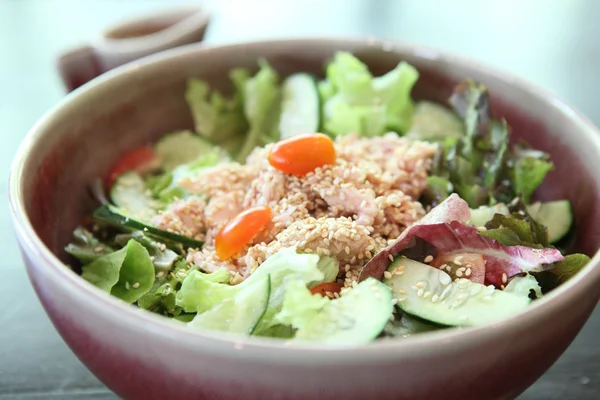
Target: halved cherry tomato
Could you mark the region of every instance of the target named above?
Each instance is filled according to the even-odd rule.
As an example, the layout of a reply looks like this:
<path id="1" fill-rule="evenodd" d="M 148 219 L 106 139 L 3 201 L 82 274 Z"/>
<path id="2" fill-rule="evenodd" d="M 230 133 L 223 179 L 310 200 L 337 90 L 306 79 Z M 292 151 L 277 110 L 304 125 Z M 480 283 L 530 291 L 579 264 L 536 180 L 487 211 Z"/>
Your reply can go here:
<path id="1" fill-rule="evenodd" d="M 260 231 L 271 219 L 272 212 L 270 208 L 261 206 L 249 209 L 241 213 L 231 220 L 226 223 L 220 230 L 217 235 L 215 241 L 215 248 L 218 258 L 223 261 L 230 258 L 238 252 L 257 235 Z"/>
<path id="2" fill-rule="evenodd" d="M 342 284 L 335 282 L 327 282 L 318 285 L 312 288 L 311 291 L 312 294 L 320 294 L 324 297 L 327 297 L 326 293 L 328 292 L 333 293 L 339 293 L 341 290 L 343 286 Z"/>
<path id="3" fill-rule="evenodd" d="M 115 164 L 114 164 L 106 180 L 106 188 L 110 189 L 118 177 L 122 174 L 130 170 L 135 170 L 139 172 L 142 172 L 156 160 L 156 156 L 151 146 L 144 146 L 125 153 Z"/>
<path id="4" fill-rule="evenodd" d="M 336 155 L 334 143 L 328 136 L 320 133 L 310 133 L 308 134 L 297 135 L 281 141 L 275 144 L 270 151 L 269 156 L 269 163 L 275 168 L 285 173 L 301 176 L 305 175 L 324 165 L 331 165 L 335 163 L 336 159 Z"/>

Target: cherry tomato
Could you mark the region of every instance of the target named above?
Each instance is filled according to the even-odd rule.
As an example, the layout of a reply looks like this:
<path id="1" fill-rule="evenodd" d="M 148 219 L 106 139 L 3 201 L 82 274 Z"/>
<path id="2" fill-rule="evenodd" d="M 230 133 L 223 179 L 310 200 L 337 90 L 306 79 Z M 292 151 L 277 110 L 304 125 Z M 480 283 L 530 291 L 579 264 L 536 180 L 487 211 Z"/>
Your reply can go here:
<path id="1" fill-rule="evenodd" d="M 310 133 L 294 136 L 280 141 L 273 146 L 269 154 L 269 163 L 275 168 L 285 173 L 301 176 L 305 175 L 324 165 L 331 165 L 335 163 L 336 159 L 336 155 L 334 143 L 330 137 L 320 133 Z"/>
<path id="2" fill-rule="evenodd" d="M 142 172 L 156 160 L 156 156 L 151 146 L 144 146 L 137 149 L 135 149 L 124 154 L 113 166 L 106 180 L 106 187 L 110 189 L 118 177 L 122 174 L 130 170 L 135 170 L 139 172 Z"/>
<path id="3" fill-rule="evenodd" d="M 320 294 L 324 297 L 326 297 L 326 292 L 335 293 L 339 293 L 341 290 L 343 286 L 342 284 L 335 282 L 326 282 L 328 283 L 323 283 L 316 286 L 311 289 L 311 293 L 314 295 L 315 294 Z"/>
<path id="4" fill-rule="evenodd" d="M 231 220 L 226 223 L 220 230 L 217 235 L 215 241 L 215 248 L 218 258 L 223 261 L 230 258 L 238 252 L 257 235 L 260 231 L 271 219 L 272 212 L 270 208 L 261 206 L 249 209 L 241 213 Z"/>

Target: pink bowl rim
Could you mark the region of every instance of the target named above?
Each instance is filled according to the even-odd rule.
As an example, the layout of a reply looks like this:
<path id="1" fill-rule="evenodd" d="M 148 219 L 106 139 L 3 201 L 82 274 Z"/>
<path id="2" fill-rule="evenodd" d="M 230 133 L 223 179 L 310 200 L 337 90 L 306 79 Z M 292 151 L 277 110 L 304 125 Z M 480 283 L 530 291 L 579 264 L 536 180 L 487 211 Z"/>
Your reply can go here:
<path id="1" fill-rule="evenodd" d="M 530 306 L 526 311 L 495 324 L 478 327 L 448 329 L 415 335 L 410 337 L 376 341 L 365 345 L 346 347 L 335 347 L 316 344 L 290 343 L 275 339 L 248 337 L 188 329 L 182 324 L 122 302 L 83 280 L 49 250 L 36 234 L 26 212 L 20 179 L 30 152 L 54 120 L 62 118 L 80 101 L 84 101 L 100 87 L 112 82 L 125 80 L 140 69 L 148 69 L 189 56 L 193 53 L 227 52 L 250 47 L 257 49 L 268 46 L 302 43 L 327 46 L 333 49 L 350 46 L 366 46 L 384 51 L 407 54 L 437 62 L 451 63 L 466 71 L 481 71 L 506 85 L 517 86 L 534 96 L 551 111 L 563 113 L 581 133 L 583 138 L 595 147 L 600 157 L 600 131 L 581 113 L 550 92 L 511 74 L 463 56 L 429 47 L 396 40 L 370 37 L 297 37 L 282 39 L 258 40 L 213 45 L 192 44 L 154 54 L 110 71 L 84 85 L 68 95 L 46 113 L 30 130 L 21 144 L 14 158 L 9 175 L 9 196 L 12 224 L 23 250 L 52 270 L 49 276 L 67 291 L 78 292 L 100 313 L 110 313 L 114 321 L 133 330 L 143 330 L 164 340 L 174 340 L 204 353 L 256 361 L 305 365 L 319 362 L 328 365 L 374 363 L 421 356 L 425 353 L 448 353 L 458 346 L 463 348 L 478 342 L 486 341 L 522 326 L 535 324 L 562 302 L 577 297 L 579 290 L 589 291 L 600 282 L 600 251 L 595 254 L 589 264 L 573 278 Z"/>

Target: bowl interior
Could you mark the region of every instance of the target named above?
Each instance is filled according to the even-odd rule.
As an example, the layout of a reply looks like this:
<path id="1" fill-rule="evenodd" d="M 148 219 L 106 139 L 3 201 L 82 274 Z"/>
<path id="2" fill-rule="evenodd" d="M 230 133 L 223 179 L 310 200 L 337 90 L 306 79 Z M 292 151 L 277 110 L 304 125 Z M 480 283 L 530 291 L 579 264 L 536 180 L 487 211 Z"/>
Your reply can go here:
<path id="1" fill-rule="evenodd" d="M 21 169 L 20 184 L 27 213 L 36 232 L 46 245 L 63 261 L 70 261 L 63 249 L 71 238 L 71 232 L 85 214 L 91 212 L 96 205 L 88 194 L 88 183 L 106 174 L 112 163 L 125 151 L 153 141 L 169 131 L 193 128 L 193 123 L 184 98 L 186 78 L 194 76 L 207 80 L 220 91 L 227 92 L 230 88 L 227 71 L 235 67 L 247 67 L 255 70 L 257 58 L 264 57 L 284 76 L 292 72 L 307 71 L 322 76 L 325 62 L 338 50 L 350 50 L 369 65 L 375 75 L 384 73 L 404 59 L 417 67 L 421 76 L 413 93 L 416 98 L 445 102 L 457 82 L 466 77 L 479 80 L 490 88 L 494 116 L 506 118 L 512 129 L 513 140 L 524 139 L 535 147 L 550 153 L 556 166 L 536 196 L 543 200 L 567 198 L 573 203 L 578 239 L 575 248 L 591 255 L 600 247 L 600 210 L 594 206 L 599 196 L 599 179 L 594 172 L 600 169 L 600 149 L 586 122 L 579 119 L 575 112 L 552 97 L 506 75 L 499 75 L 483 66 L 425 49 L 356 40 L 293 40 L 245 44 L 204 49 L 194 46 L 172 51 L 169 58 L 152 57 L 147 61 L 131 64 L 105 76 L 70 95 L 58 109 L 43 120 L 29 139 L 34 141 Z"/>

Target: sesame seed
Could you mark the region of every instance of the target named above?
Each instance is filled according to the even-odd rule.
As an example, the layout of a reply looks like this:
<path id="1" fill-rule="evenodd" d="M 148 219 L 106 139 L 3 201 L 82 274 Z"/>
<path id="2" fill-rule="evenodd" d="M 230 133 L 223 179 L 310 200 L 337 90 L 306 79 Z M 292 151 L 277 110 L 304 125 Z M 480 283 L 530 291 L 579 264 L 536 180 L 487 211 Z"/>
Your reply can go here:
<path id="1" fill-rule="evenodd" d="M 388 271 L 384 271 L 384 277 L 387 279 L 391 279 L 392 277 L 392 273 Z"/>
<path id="2" fill-rule="evenodd" d="M 94 252 L 97 253 L 101 253 L 103 250 L 104 249 L 100 246 L 98 246 L 94 248 Z"/>
<path id="3" fill-rule="evenodd" d="M 428 291 L 424 293 L 423 297 L 426 298 L 430 297 L 432 294 L 430 291 Z"/>
<path id="4" fill-rule="evenodd" d="M 480 226 L 476 228 L 478 229 L 477 230 L 481 232 L 487 231 L 487 228 L 484 226 Z"/>
<path id="5" fill-rule="evenodd" d="M 161 271 L 156 274 L 156 278 L 162 278 L 164 275 L 165 274 L 164 271 Z"/>
<path id="6" fill-rule="evenodd" d="M 398 299 L 397 298 L 393 298 L 391 301 L 391 302 L 393 306 L 397 304 L 398 303 Z"/>
<path id="7" fill-rule="evenodd" d="M 429 255 L 426 257 L 425 257 L 424 261 L 425 263 L 429 263 L 434 260 L 433 256 Z"/>
<path id="8" fill-rule="evenodd" d="M 432 302 L 435 303 L 439 300 L 439 296 L 436 294 L 434 294 L 431 299 Z"/>
<path id="9" fill-rule="evenodd" d="M 460 266 L 461 265 L 462 265 L 461 261 L 463 257 L 464 256 L 457 256 L 456 258 L 455 256 L 454 262 L 455 264 Z"/>
<path id="10" fill-rule="evenodd" d="M 130 289 L 130 285 L 128 281 L 127 282 L 126 280 L 125 285 L 126 290 L 129 290 Z"/>
<path id="11" fill-rule="evenodd" d="M 422 289 L 426 287 L 426 283 L 422 281 L 420 281 L 415 284 L 416 287 Z"/>
<path id="12" fill-rule="evenodd" d="M 417 297 L 419 297 L 423 296 L 424 292 L 424 289 L 418 289 L 417 293 Z"/>
<path id="13" fill-rule="evenodd" d="M 406 297 L 401 297 L 403 298 L 398 298 L 398 302 L 403 302 L 408 298 Z"/>
<path id="14" fill-rule="evenodd" d="M 470 275 L 471 277 L 472 272 L 471 268 L 467 268 L 465 272 L 465 276 L 469 277 Z"/>
<path id="15" fill-rule="evenodd" d="M 500 287 L 501 290 L 504 290 L 505 288 L 504 284 L 503 286 L 502 284 Z"/>
<path id="16" fill-rule="evenodd" d="M 394 259 L 392 255 L 390 254 L 388 254 L 388 258 L 392 263 L 394 260 Z"/>
<path id="17" fill-rule="evenodd" d="M 406 294 L 406 291 L 402 290 L 403 289 L 398 289 L 397 292 L 402 295 Z"/>
<path id="18" fill-rule="evenodd" d="M 346 264 L 344 268 L 345 270 L 345 272 L 348 272 L 349 271 L 351 266 L 349 265 L 351 264 Z"/>
<path id="19" fill-rule="evenodd" d="M 502 283 L 507 283 L 507 277 L 506 273 L 503 273 L 502 276 Z"/>
<path id="20" fill-rule="evenodd" d="M 134 289 L 135 287 L 136 289 L 140 287 L 140 283 L 139 282 L 136 282 L 132 285 Z"/>
<path id="21" fill-rule="evenodd" d="M 463 275 L 462 268 L 460 268 L 456 270 L 455 275 L 458 277 L 462 277 Z"/>

